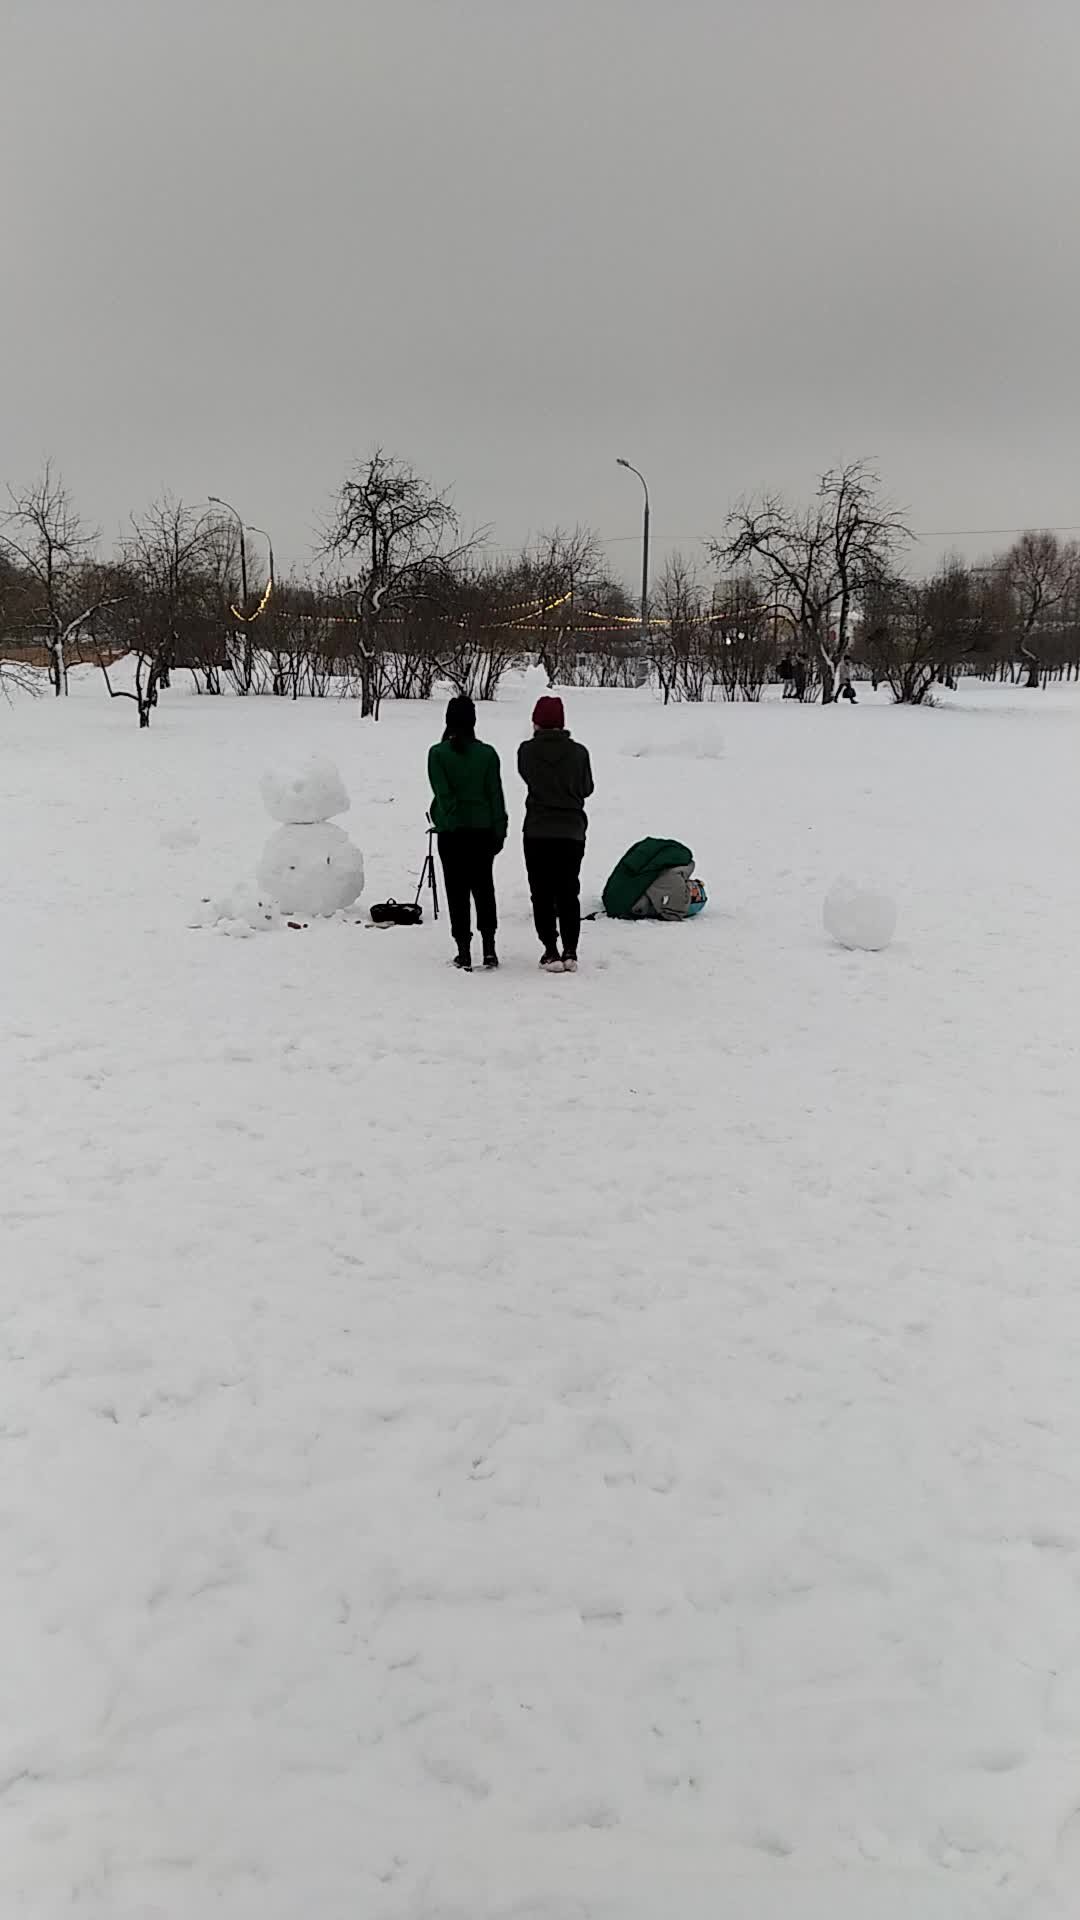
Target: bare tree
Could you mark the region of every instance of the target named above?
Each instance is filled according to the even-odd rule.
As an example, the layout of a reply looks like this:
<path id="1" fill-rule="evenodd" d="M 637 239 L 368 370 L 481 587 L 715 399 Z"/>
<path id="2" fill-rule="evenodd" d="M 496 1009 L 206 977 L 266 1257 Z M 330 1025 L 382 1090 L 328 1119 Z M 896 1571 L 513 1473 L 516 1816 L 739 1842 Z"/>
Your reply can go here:
<path id="1" fill-rule="evenodd" d="M 205 672 L 208 691 L 215 686 L 210 650 L 215 625 L 214 592 L 216 546 L 214 516 L 194 509 L 166 493 L 140 516 L 132 516 L 130 534 L 123 544 L 122 561 L 129 583 L 136 654 L 145 661 L 148 708 L 156 706 L 158 689 L 168 689 L 174 667 L 179 663 Z M 219 646 L 218 661 L 224 656 Z"/>
<path id="2" fill-rule="evenodd" d="M 995 576 L 986 570 L 969 568 L 954 556 L 928 581 L 912 581 L 897 575 L 881 576 L 864 589 L 860 645 L 876 680 L 886 680 L 898 704 L 919 705 L 932 703 L 934 686 L 942 682 L 950 683 L 956 667 L 986 655 L 1000 634 L 1001 596 Z"/>
<path id="3" fill-rule="evenodd" d="M 728 515 L 725 540 L 706 543 L 712 560 L 730 571 L 755 563 L 793 618 L 801 646 L 819 660 L 825 703 L 836 698 L 840 670 L 851 645 L 853 609 L 867 583 L 887 572 L 901 546 L 911 537 L 900 513 L 882 497 L 880 479 L 867 462 L 860 460 L 823 474 L 812 506 L 796 510 L 779 495 L 767 494 L 760 501 L 740 504 Z"/>
<path id="4" fill-rule="evenodd" d="M 525 657 L 531 637 L 521 624 L 533 610 L 516 563 L 498 564 L 485 561 L 452 569 L 433 584 L 433 598 L 438 600 L 441 623 L 438 651 L 442 673 L 456 691 L 486 701 L 494 698 L 505 671 Z"/>
<path id="5" fill-rule="evenodd" d="M 534 547 L 523 552 L 517 567 L 519 582 L 527 597 L 530 588 L 536 599 L 529 623 L 537 628 L 537 654 L 552 687 L 559 681 L 570 655 L 577 652 L 576 632 L 582 612 L 582 597 L 591 598 L 591 588 L 602 572 L 603 550 L 598 534 L 591 528 L 577 523 L 571 530 L 558 526 L 540 534 Z"/>
<path id="6" fill-rule="evenodd" d="M 378 449 L 342 484 L 326 536 L 326 550 L 337 563 L 350 567 L 350 586 L 357 606 L 362 716 L 378 716 L 384 689 L 382 658 L 384 621 L 397 612 L 427 572 L 451 566 L 469 555 L 481 536 L 462 539 L 458 518 L 445 493 L 436 491 L 406 463 Z"/>
<path id="7" fill-rule="evenodd" d="M 1016 602 L 1020 626 L 1018 650 L 1027 667 L 1027 688 L 1038 689 L 1041 681 L 1041 662 L 1033 643 L 1040 625 L 1045 622 L 1061 607 L 1078 572 L 1078 558 L 1075 546 L 1062 544 L 1053 531 L 1025 531 L 1005 555 L 1003 566 Z"/>
<path id="8" fill-rule="evenodd" d="M 719 582 L 714 592 L 710 624 L 713 683 L 721 686 L 726 698 L 758 701 L 776 666 L 779 652 L 775 611 L 764 582 L 747 572 Z"/>
<path id="9" fill-rule="evenodd" d="M 672 700 L 703 701 L 709 677 L 711 633 L 705 593 L 694 566 L 679 552 L 670 553 L 654 589 L 649 635 L 650 664 L 666 706 Z"/>
<path id="10" fill-rule="evenodd" d="M 0 692 L 8 701 L 16 691 L 38 694 L 43 691 L 40 665 L 28 655 L 26 644 L 26 621 L 24 610 L 27 594 L 22 572 L 0 549 Z"/>
<path id="11" fill-rule="evenodd" d="M 101 584 L 90 561 L 97 536 L 85 529 L 61 477 L 47 461 L 42 473 L 28 488 L 8 490 L 10 505 L 0 516 L 0 548 L 22 571 L 29 592 L 25 611 L 28 621 L 42 633 L 48 653 L 50 678 L 56 697 L 68 694 L 69 652 L 102 603 Z"/>

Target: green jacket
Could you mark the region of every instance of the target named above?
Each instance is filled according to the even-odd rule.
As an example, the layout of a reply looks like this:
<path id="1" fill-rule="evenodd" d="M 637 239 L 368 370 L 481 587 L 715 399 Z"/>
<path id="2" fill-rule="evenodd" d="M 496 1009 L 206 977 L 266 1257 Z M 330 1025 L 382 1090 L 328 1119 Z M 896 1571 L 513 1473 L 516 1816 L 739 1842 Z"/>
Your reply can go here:
<path id="1" fill-rule="evenodd" d="M 691 872 L 694 864 L 693 854 L 684 844 L 670 839 L 646 838 L 631 847 L 610 875 L 603 892 L 603 904 L 608 917 L 632 918 L 635 907 L 660 875 L 670 869 L 686 867 Z"/>
<path id="2" fill-rule="evenodd" d="M 431 747 L 428 758 L 428 773 L 433 795 L 430 818 L 438 832 L 443 833 L 466 829 L 491 831 L 501 848 L 506 839 L 508 824 L 498 754 L 490 745 L 475 740 L 461 751 L 443 741 Z"/>

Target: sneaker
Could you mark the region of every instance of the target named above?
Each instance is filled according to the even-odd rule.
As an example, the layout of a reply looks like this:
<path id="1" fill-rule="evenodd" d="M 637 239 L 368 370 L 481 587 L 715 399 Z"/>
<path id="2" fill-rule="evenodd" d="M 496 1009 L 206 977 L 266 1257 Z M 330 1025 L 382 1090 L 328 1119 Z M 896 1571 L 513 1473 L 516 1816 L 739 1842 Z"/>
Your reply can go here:
<path id="1" fill-rule="evenodd" d="M 561 973 L 565 970 L 563 961 L 558 954 L 553 952 L 542 955 L 539 963 L 541 970 L 550 973 Z"/>
<path id="2" fill-rule="evenodd" d="M 578 960 L 576 955 L 564 955 L 562 964 L 564 972 L 569 973 L 576 973 L 578 970 Z"/>
<path id="3" fill-rule="evenodd" d="M 488 948 L 483 955 L 483 966 L 485 970 L 497 970 L 500 963 L 496 952 L 494 948 Z"/>
<path id="4" fill-rule="evenodd" d="M 471 954 L 468 949 L 460 949 L 454 956 L 453 964 L 455 969 L 468 972 L 472 970 Z"/>

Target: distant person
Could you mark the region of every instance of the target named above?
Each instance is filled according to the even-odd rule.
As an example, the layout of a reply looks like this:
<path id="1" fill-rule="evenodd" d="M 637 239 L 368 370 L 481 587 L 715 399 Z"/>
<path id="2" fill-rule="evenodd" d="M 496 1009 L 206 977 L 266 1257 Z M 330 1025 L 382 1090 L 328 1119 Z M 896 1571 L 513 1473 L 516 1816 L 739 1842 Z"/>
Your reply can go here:
<path id="1" fill-rule="evenodd" d="M 549 972 L 577 972 L 580 925 L 580 875 L 587 835 L 586 801 L 594 790 L 590 758 L 585 747 L 572 739 L 566 727 L 563 703 L 557 696 L 542 696 L 533 711 L 533 736 L 519 747 L 518 768 L 527 789 L 524 829 L 524 852 L 536 931 L 542 947 L 540 967 Z"/>
<path id="2" fill-rule="evenodd" d="M 794 692 L 793 681 L 793 662 L 790 655 L 785 655 L 780 661 L 777 668 L 777 675 L 783 686 L 783 698 L 791 698 Z"/>
<path id="3" fill-rule="evenodd" d="M 850 663 L 846 659 L 842 664 L 839 671 L 839 681 L 838 698 L 852 704 L 856 704 L 857 700 Z"/>
<path id="4" fill-rule="evenodd" d="M 809 678 L 808 662 L 803 654 L 797 654 L 792 663 L 792 679 L 793 697 L 801 702 L 805 699 Z"/>
<path id="5" fill-rule="evenodd" d="M 499 966 L 496 949 L 497 913 L 493 871 L 494 859 L 505 844 L 508 826 L 499 759 L 494 748 L 476 739 L 476 713 L 472 699 L 459 695 L 448 702 L 443 739 L 429 750 L 428 771 L 433 797 L 429 816 L 437 832 L 452 936 L 456 947 L 454 966 L 471 972 L 471 908 L 475 902 L 477 930 L 481 936 L 484 968 L 492 970 Z"/>

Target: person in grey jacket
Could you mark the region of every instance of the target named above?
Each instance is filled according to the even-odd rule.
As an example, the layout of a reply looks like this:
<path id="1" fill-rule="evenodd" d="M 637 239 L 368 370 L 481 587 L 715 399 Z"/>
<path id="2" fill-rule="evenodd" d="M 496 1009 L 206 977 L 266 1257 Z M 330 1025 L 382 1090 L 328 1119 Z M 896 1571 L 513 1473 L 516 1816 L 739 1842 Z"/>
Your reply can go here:
<path id="1" fill-rule="evenodd" d="M 580 927 L 580 873 L 587 837 L 586 801 L 595 790 L 588 750 L 569 735 L 561 699 L 550 695 L 539 699 L 533 714 L 534 735 L 519 747 L 518 768 L 527 790 L 524 826 L 524 852 L 536 930 L 542 947 L 541 968 L 550 972 L 577 971 Z"/>

